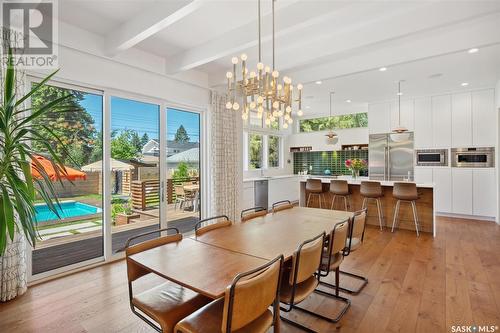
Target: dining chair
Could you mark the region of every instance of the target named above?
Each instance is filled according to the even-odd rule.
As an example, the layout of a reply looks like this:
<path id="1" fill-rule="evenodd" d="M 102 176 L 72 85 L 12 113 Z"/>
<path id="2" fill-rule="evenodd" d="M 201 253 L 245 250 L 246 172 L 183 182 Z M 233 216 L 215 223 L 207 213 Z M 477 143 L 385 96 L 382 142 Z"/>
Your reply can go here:
<path id="1" fill-rule="evenodd" d="M 349 234 L 346 241 L 346 250 L 344 253 L 344 257 L 350 255 L 350 253 L 359 249 L 363 243 L 366 224 L 367 208 L 354 212 L 353 218 L 351 218 L 350 223 Z M 367 278 L 356 274 L 340 270 L 340 273 L 347 275 L 355 279 L 362 280 L 362 284 L 356 289 L 350 289 L 339 286 L 339 288 L 341 291 L 356 295 L 360 293 L 362 289 L 366 286 L 368 282 Z M 336 288 L 336 285 L 330 284 L 322 281 L 320 284 L 325 285 L 332 288 Z"/>
<path id="2" fill-rule="evenodd" d="M 174 207 L 174 210 L 178 209 L 177 208 L 177 204 L 180 203 L 180 209 L 182 209 L 184 202 L 185 204 L 186 198 L 186 193 L 185 193 L 183 185 L 175 185 L 174 188 L 174 192 L 176 196 Z"/>
<path id="3" fill-rule="evenodd" d="M 131 259 L 130 256 L 168 243 L 179 242 L 183 239 L 177 228 L 165 228 L 140 234 L 132 237 L 127 240 L 125 247 L 129 295 L 129 301 L 132 312 L 152 327 L 158 332 L 173 333 L 175 325 L 182 319 L 210 302 L 210 299 L 191 290 L 185 288 L 175 283 L 169 281 L 137 294 L 133 293 L 133 286 L 138 279 L 150 273 L 150 272 Z M 141 242 L 137 244 L 131 245 L 131 241 L 151 234 L 174 231 L 175 234 L 165 236 Z"/>
<path id="4" fill-rule="evenodd" d="M 282 283 L 280 289 L 280 302 L 287 306 L 280 306 L 280 309 L 285 312 L 290 312 L 294 309 L 298 309 L 316 317 L 329 319 L 314 312 L 297 305 L 303 301 L 313 293 L 317 287 L 319 282 L 318 274 L 322 260 L 323 252 L 323 248 L 325 240 L 325 232 L 317 236 L 302 243 L 293 254 L 291 264 L 285 265 L 283 274 Z M 314 332 L 303 325 L 288 318 L 280 317 L 283 321 L 309 332 Z"/>
<path id="5" fill-rule="evenodd" d="M 246 209 L 241 211 L 241 222 L 245 222 L 247 221 L 258 217 L 267 215 L 267 210 L 262 207 L 259 206 Z"/>
<path id="6" fill-rule="evenodd" d="M 281 200 L 283 201 L 279 201 L 272 204 L 272 211 L 273 213 L 288 209 L 293 208 L 293 205 L 290 200 Z"/>
<path id="7" fill-rule="evenodd" d="M 196 236 L 200 236 L 212 230 L 219 229 L 217 228 L 227 227 L 231 225 L 232 223 L 227 215 L 218 215 L 220 216 L 216 216 L 200 220 L 200 221 L 195 224 L 195 234 Z M 224 219 L 222 220 L 219 219 Z"/>
<path id="8" fill-rule="evenodd" d="M 336 318 L 330 318 L 324 317 L 322 318 L 332 322 L 338 322 L 347 311 L 351 303 L 349 299 L 339 296 L 339 290 L 340 266 L 343 260 L 345 254 L 347 237 L 349 230 L 349 219 L 342 222 L 336 223 L 328 238 L 326 250 L 323 256 L 318 277 L 318 282 L 323 285 L 326 285 L 320 278 L 328 276 L 330 272 L 335 272 L 335 293 L 333 294 L 320 289 L 316 289 L 317 293 L 334 298 L 344 304 Z"/>
<path id="9" fill-rule="evenodd" d="M 180 321 L 175 328 L 175 333 L 216 333 L 243 332 L 262 333 L 267 332 L 270 328 L 279 324 L 279 294 L 282 268 L 284 259 L 282 254 L 264 265 L 247 272 L 238 274 L 226 289 L 224 296 L 212 302 Z M 268 309 L 271 305 L 274 311 Z"/>

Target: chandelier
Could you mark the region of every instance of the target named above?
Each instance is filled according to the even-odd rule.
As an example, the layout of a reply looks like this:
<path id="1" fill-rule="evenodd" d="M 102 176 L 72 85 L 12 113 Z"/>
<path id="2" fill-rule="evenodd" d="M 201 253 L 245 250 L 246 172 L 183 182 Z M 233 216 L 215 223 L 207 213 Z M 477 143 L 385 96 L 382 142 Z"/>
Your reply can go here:
<path id="1" fill-rule="evenodd" d="M 275 43 L 274 4 L 275 0 L 272 0 L 272 68 L 263 64 L 261 56 L 261 11 L 260 0 L 258 0 L 258 45 L 259 59 L 256 70 L 249 73 L 246 65 L 247 59 L 247 55 L 243 54 L 239 57 L 232 57 L 233 70 L 226 73 L 227 83 L 227 98 L 226 109 L 237 111 L 241 109 L 243 120 L 248 120 L 250 112 L 256 112 L 259 119 L 264 118 L 267 126 L 279 118 L 283 118 L 283 128 L 288 128 L 289 124 L 293 124 L 293 107 L 295 102 L 297 107 L 296 116 L 303 116 L 302 105 L 302 84 L 298 84 L 294 88 L 291 77 L 285 76 L 280 80 L 280 74 L 275 68 Z M 237 65 L 241 60 L 241 78 L 237 78 Z"/>

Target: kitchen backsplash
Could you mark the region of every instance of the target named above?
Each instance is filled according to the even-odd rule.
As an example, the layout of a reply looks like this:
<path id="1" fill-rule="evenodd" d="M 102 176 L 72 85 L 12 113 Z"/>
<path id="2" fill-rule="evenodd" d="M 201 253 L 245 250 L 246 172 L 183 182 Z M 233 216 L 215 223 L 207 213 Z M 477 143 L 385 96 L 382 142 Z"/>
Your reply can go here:
<path id="1" fill-rule="evenodd" d="M 307 169 L 309 174 L 318 175 L 323 175 L 328 174 L 328 169 L 331 175 L 340 175 L 338 174 L 348 175 L 352 172 L 345 167 L 345 162 L 347 159 L 360 158 L 368 161 L 368 150 L 346 150 L 344 151 L 325 151 L 303 152 L 299 152 L 293 153 L 293 158 L 294 174 L 296 174 Z M 368 170 L 365 170 L 359 173 L 363 176 L 368 175 Z M 310 166 L 312 166 L 312 170 L 310 170 Z"/>

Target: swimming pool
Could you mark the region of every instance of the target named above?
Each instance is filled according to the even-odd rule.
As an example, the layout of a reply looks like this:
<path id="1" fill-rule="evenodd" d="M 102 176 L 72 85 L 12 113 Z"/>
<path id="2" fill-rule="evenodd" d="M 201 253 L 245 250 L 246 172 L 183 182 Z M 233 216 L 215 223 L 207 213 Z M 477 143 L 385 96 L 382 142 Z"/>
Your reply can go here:
<path id="1" fill-rule="evenodd" d="M 98 207 L 76 201 L 64 201 L 60 203 L 60 207 L 56 206 L 59 213 L 61 219 L 65 219 L 88 215 L 92 215 L 100 213 L 102 209 Z M 37 223 L 54 220 L 58 220 L 60 218 L 53 212 L 52 212 L 46 204 L 36 204 L 35 207 L 36 214 L 35 219 Z"/>

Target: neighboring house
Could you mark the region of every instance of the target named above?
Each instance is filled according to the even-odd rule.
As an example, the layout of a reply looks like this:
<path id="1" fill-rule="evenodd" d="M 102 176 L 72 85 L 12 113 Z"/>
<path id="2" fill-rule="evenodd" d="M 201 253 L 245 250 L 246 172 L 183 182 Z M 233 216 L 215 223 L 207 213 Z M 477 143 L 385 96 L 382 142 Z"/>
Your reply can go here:
<path id="1" fill-rule="evenodd" d="M 198 169 L 199 163 L 199 154 L 200 152 L 198 147 L 192 148 L 168 157 L 167 158 L 167 167 L 170 169 L 176 169 L 179 163 L 185 162 L 192 168 Z"/>
<path id="2" fill-rule="evenodd" d="M 199 143 L 195 142 L 188 142 L 182 143 L 171 140 L 167 140 L 167 157 L 186 151 L 190 149 L 199 147 Z M 158 141 L 154 139 L 150 139 L 143 147 L 142 150 L 142 154 L 146 156 L 159 156 L 160 150 L 160 146 Z"/>

